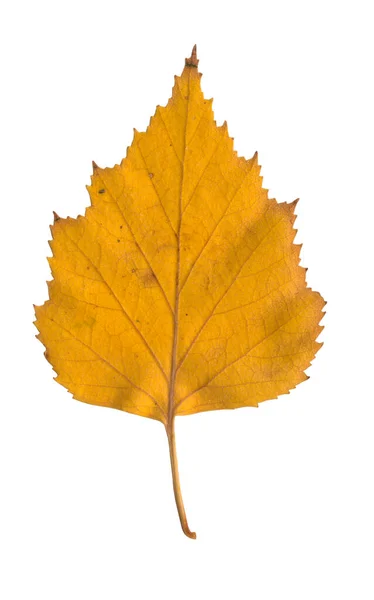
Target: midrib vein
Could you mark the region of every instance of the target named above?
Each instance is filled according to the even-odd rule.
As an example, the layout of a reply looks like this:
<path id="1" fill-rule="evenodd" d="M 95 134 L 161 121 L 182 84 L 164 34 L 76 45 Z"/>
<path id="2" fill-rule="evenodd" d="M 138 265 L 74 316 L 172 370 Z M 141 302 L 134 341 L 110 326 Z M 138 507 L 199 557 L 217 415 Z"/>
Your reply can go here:
<path id="1" fill-rule="evenodd" d="M 189 111 L 190 95 L 190 72 L 189 70 L 188 83 L 187 103 L 183 150 L 182 169 L 181 183 L 179 199 L 179 219 L 177 233 L 177 263 L 176 272 L 175 295 L 174 320 L 174 327 L 172 351 L 171 369 L 169 390 L 167 423 L 168 425 L 172 423 L 174 414 L 174 405 L 175 383 L 177 367 L 177 351 L 179 323 L 179 299 L 180 291 L 179 287 L 180 277 L 180 238 L 182 218 L 182 203 L 184 183 L 184 175 L 187 132 Z"/>

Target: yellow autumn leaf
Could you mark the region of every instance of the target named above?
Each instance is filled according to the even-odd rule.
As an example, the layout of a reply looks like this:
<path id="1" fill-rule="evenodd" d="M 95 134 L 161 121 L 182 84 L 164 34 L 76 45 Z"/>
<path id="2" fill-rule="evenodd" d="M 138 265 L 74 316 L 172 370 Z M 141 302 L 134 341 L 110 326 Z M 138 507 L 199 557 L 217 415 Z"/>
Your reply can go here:
<path id="1" fill-rule="evenodd" d="M 195 47 L 180 77 L 176 77 L 172 95 L 166 107 L 158 107 L 145 134 L 137 132 L 122 164 L 103 169 L 95 165 L 89 192 L 92 203 L 83 217 L 62 219 L 55 215 L 50 263 L 53 279 L 49 284 L 49 301 L 36 309 L 38 336 L 57 375 L 56 380 L 68 389 L 76 399 L 93 404 L 116 408 L 163 422 L 168 435 L 175 496 L 183 531 L 190 537 L 196 536 L 188 527 L 180 489 L 175 444 L 174 417 L 203 411 L 251 406 L 286 393 L 308 377 L 304 373 L 321 344 L 317 342 L 324 303 L 320 294 L 306 287 L 305 269 L 299 266 L 299 246 L 294 244 L 294 211 L 296 203 L 276 203 L 263 188 L 256 153 L 250 161 L 237 156 L 225 124 L 218 128 L 213 118 L 212 101 L 204 99 L 201 88 Z"/>

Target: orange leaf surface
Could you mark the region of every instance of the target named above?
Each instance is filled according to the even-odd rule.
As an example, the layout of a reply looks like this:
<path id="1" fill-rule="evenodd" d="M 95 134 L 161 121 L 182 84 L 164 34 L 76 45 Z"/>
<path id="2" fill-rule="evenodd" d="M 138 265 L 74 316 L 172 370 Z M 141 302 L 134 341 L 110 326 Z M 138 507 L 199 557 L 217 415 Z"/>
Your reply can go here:
<path id="1" fill-rule="evenodd" d="M 38 336 L 46 348 L 46 355 L 57 374 L 56 380 L 68 389 L 78 401 L 116 408 L 163 422 L 168 434 L 175 496 L 183 531 L 190 537 L 196 536 L 188 527 L 180 489 L 175 446 L 174 417 L 203 411 L 253 406 L 286 393 L 308 377 L 304 373 L 321 344 L 317 342 L 324 303 L 320 294 L 306 287 L 305 269 L 299 266 L 299 247 L 293 243 L 296 202 L 288 204 L 269 199 L 263 186 L 256 154 L 249 161 L 237 156 L 225 124 L 219 128 L 213 119 L 212 102 L 202 95 L 195 47 L 180 77 L 176 77 L 172 95 L 166 107 L 158 107 L 145 134 L 137 132 L 122 164 L 103 169 L 95 165 L 89 192 L 92 205 L 78 219 L 54 217 L 51 266 L 53 280 L 49 284 L 49 301 L 36 309 Z"/>

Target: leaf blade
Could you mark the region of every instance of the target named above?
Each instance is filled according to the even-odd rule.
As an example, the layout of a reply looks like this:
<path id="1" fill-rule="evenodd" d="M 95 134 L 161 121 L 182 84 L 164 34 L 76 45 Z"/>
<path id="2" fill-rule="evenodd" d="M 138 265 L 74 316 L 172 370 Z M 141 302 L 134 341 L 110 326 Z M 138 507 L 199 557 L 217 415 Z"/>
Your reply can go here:
<path id="1" fill-rule="evenodd" d="M 175 444 L 174 417 L 205 411 L 253 406 L 286 393 L 308 377 L 304 374 L 321 345 L 318 341 L 325 302 L 320 295 L 306 286 L 306 270 L 299 265 L 300 246 L 294 244 L 295 202 L 278 204 L 263 187 L 256 153 L 249 161 L 237 156 L 225 122 L 220 128 L 214 120 L 211 100 L 206 100 L 201 90 L 195 46 L 180 77 L 176 77 L 171 98 L 165 107 L 158 106 L 145 133 L 134 132 L 134 140 L 121 164 L 101 170 L 95 163 L 89 191 L 91 204 L 83 217 L 62 219 L 55 214 L 51 245 L 53 256 L 49 260 L 54 280 L 49 283 L 49 300 L 36 310 L 38 337 L 46 347 L 46 356 L 57 373 L 56 380 L 83 402 L 116 408 L 163 422 L 168 437 L 175 497 L 183 531 L 189 538 L 197 537 L 188 527 L 180 487 Z"/>

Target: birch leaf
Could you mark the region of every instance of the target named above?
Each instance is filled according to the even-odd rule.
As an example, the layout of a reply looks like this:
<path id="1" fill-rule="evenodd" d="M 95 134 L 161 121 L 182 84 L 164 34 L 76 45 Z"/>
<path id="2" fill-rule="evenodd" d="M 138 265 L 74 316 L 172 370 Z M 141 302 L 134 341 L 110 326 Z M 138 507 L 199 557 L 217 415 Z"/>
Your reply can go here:
<path id="1" fill-rule="evenodd" d="M 252 406 L 286 393 L 307 378 L 305 373 L 321 344 L 317 342 L 324 299 L 306 286 L 305 271 L 299 264 L 300 246 L 294 244 L 295 203 L 278 203 L 264 190 L 256 153 L 249 161 L 237 156 L 225 122 L 220 128 L 214 121 L 211 102 L 202 95 L 195 46 L 180 77 L 176 77 L 171 99 L 165 107 L 158 107 L 145 133 L 135 132 L 133 142 L 121 164 L 108 169 L 95 166 L 89 190 L 91 205 L 82 217 L 62 219 L 55 215 L 51 245 L 53 257 L 49 259 L 53 277 L 49 285 L 49 301 L 36 309 L 38 336 L 57 375 L 56 379 L 79 401 L 123 410 L 163 422 L 168 435 L 175 496 L 183 531 L 188 537 L 195 537 L 188 527 L 180 489 L 175 444 L 174 417 L 204 411 Z"/>

